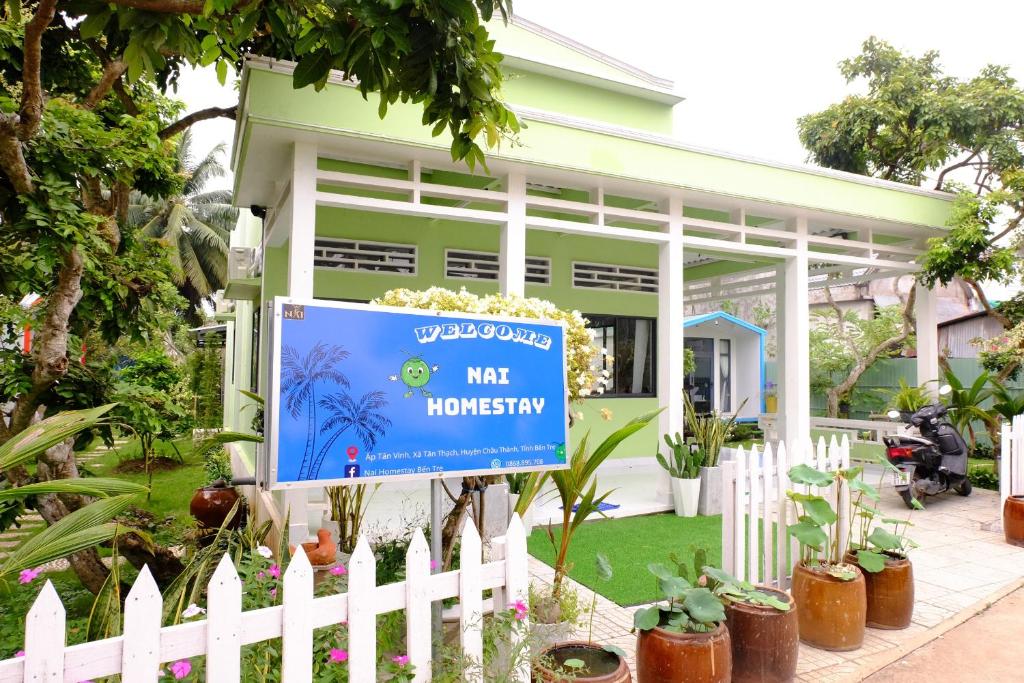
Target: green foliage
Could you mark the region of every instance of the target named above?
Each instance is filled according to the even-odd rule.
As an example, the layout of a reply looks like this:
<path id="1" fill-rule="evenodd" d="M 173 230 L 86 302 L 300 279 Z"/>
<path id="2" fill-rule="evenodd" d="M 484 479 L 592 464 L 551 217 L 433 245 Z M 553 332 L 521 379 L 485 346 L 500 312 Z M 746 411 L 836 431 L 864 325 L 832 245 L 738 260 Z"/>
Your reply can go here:
<path id="1" fill-rule="evenodd" d="M 223 384 L 223 349 L 209 343 L 208 345 L 192 353 L 187 359 L 188 385 L 195 398 L 194 419 L 196 427 L 204 429 L 215 429 L 223 426 L 223 404 L 222 400 Z"/>
<path id="2" fill-rule="evenodd" d="M 634 614 L 634 628 L 640 630 L 649 630 L 659 627 L 666 630 L 679 633 L 696 633 L 709 632 L 715 629 L 719 623 L 726 619 L 723 604 L 708 588 L 694 585 L 678 573 L 678 569 L 674 571 L 663 563 L 653 563 L 648 566 L 648 570 L 654 577 L 664 600 L 668 605 L 656 605 L 639 609 Z"/>
<path id="3" fill-rule="evenodd" d="M 1019 292 L 1011 297 L 998 303 L 994 307 L 997 312 L 1006 317 L 1011 325 L 1014 326 L 1024 322 L 1024 292 Z"/>
<path id="4" fill-rule="evenodd" d="M 769 593 L 757 589 L 753 584 L 736 578 L 722 570 L 711 566 L 703 566 L 701 572 L 707 579 L 708 586 L 716 596 L 724 601 L 739 602 L 770 607 L 782 612 L 789 611 L 791 607 L 790 603 L 781 600 Z"/>
<path id="5" fill-rule="evenodd" d="M 549 479 L 555 487 L 563 512 L 560 538 L 557 543 L 550 526 L 546 529 L 551 545 L 557 549 L 553 585 L 553 595 L 557 600 L 565 576 L 569 569 L 566 563 L 567 554 L 573 536 L 581 524 L 590 516 L 599 510 L 599 506 L 612 491 L 597 494 L 597 481 L 595 477 L 597 469 L 614 451 L 621 442 L 646 427 L 662 411 L 658 410 L 639 415 L 608 436 L 593 450 L 588 449 L 589 432 L 581 440 L 571 456 L 568 469 L 544 472 L 540 477 L 540 487 Z"/>
<path id="6" fill-rule="evenodd" d="M 84 430 L 96 426 L 115 405 L 108 404 L 95 408 L 63 412 L 42 420 L 26 430 L 12 436 L 0 446 L 0 470 L 7 470 L 31 461 L 51 447 Z"/>
<path id="7" fill-rule="evenodd" d="M 920 57 L 906 55 L 874 36 L 863 43 L 861 55 L 840 63 L 840 71 L 848 82 L 860 81 L 867 87 L 822 111 L 802 117 L 798 123 L 800 137 L 812 160 L 824 166 L 916 185 L 922 184 L 929 175 L 937 174 L 936 188 L 958 191 L 945 236 L 931 239 L 918 279 L 930 286 L 960 277 L 972 282 L 1013 280 L 1015 240 L 1000 239 L 1016 232 L 1024 214 L 1024 153 L 1019 132 L 1024 124 L 1024 93 L 1006 67 L 987 65 L 973 78 L 962 79 L 942 74 L 938 52 L 930 51 Z M 974 182 L 968 189 L 952 183 L 948 174 L 960 170 Z"/>
<path id="8" fill-rule="evenodd" d="M 789 490 L 785 494 L 799 509 L 798 521 L 788 527 L 788 532 L 800 543 L 800 559 L 807 566 L 818 566 L 832 576 L 841 580 L 852 580 L 857 576 L 844 562 L 845 547 L 840 547 L 837 509 L 843 498 L 843 488 L 877 497 L 877 492 L 859 479 L 862 472 L 861 467 L 823 472 L 802 463 L 791 468 L 788 473 L 791 482 L 798 485 L 821 488 L 832 487 L 835 505 L 821 495 Z"/>
<path id="9" fill-rule="evenodd" d="M 849 550 L 857 558 L 857 563 L 865 572 L 877 573 L 885 568 L 886 560 L 892 558 L 905 558 L 911 548 L 917 547 L 916 543 L 907 536 L 907 531 L 912 524 L 909 519 L 892 518 L 884 516 L 874 505 L 878 505 L 881 499 L 879 489 L 859 479 L 849 479 L 850 490 L 855 494 L 853 501 L 853 516 L 850 521 Z M 877 456 L 876 461 L 882 468 L 881 478 L 897 469 L 884 457 Z M 914 498 L 914 509 L 922 509 L 921 504 Z"/>
<path id="10" fill-rule="evenodd" d="M 993 400 L 992 411 L 1006 422 L 1012 421 L 1013 417 L 1024 413 L 1024 391 L 1011 388 L 991 377 L 990 382 L 990 389 Z"/>
<path id="11" fill-rule="evenodd" d="M 1019 323 L 1013 327 L 994 337 L 986 340 L 974 340 L 975 345 L 979 348 L 978 358 L 982 366 L 988 371 L 996 374 L 997 378 L 1015 381 L 1020 375 L 1021 367 L 1024 363 L 1024 323 Z"/>
<path id="12" fill-rule="evenodd" d="M 684 442 L 682 436 L 677 432 L 674 439 L 668 434 L 664 434 L 663 438 L 671 453 L 671 462 L 659 450 L 656 454 L 656 459 L 660 466 L 669 473 L 669 477 L 681 479 L 695 479 L 699 477 L 700 468 L 704 460 L 704 455 L 696 445 Z"/>
<path id="13" fill-rule="evenodd" d="M 951 387 L 951 391 L 943 399 L 948 407 L 948 415 L 953 425 L 962 433 L 967 433 L 970 446 L 976 444 L 975 423 L 979 422 L 987 426 L 993 419 L 991 414 L 981 406 L 991 395 L 991 391 L 988 387 L 990 377 L 987 372 L 982 372 L 970 386 L 964 385 L 952 371 L 946 370 L 944 374 L 945 382 Z"/>
<path id="14" fill-rule="evenodd" d="M 204 484 L 208 486 L 219 480 L 229 484 L 233 477 L 230 458 L 227 452 L 222 448 L 210 452 L 205 456 L 204 463 L 204 471 L 205 479 Z"/>
<path id="15" fill-rule="evenodd" d="M 171 392 L 182 379 L 182 371 L 160 348 L 150 348 L 141 351 L 132 357 L 129 365 L 122 369 L 119 375 L 122 382 L 138 385 L 148 386 L 162 392 Z"/>
<path id="16" fill-rule="evenodd" d="M 968 479 L 973 485 L 981 489 L 999 491 L 999 478 L 998 473 L 991 468 L 985 467 L 970 467 L 968 473 Z"/>
<path id="17" fill-rule="evenodd" d="M 698 447 L 701 458 L 700 465 L 714 467 L 718 465 L 721 449 L 729 439 L 736 422 L 737 416 L 746 404 L 747 398 L 742 402 L 732 417 L 725 418 L 717 411 L 704 415 L 698 415 L 688 395 L 684 394 L 684 414 L 688 429 Z"/>
<path id="18" fill-rule="evenodd" d="M 918 386 L 909 385 L 904 378 L 900 376 L 897 389 L 878 389 L 880 393 L 888 398 L 887 407 L 902 412 L 914 412 L 931 403 L 931 396 L 924 385 Z"/>

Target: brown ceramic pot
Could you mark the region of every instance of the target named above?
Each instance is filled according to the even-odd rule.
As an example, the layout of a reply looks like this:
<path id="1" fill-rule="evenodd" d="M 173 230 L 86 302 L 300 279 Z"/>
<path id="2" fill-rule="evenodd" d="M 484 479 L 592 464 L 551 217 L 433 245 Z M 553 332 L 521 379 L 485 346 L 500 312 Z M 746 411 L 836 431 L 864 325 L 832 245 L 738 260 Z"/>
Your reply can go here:
<path id="1" fill-rule="evenodd" d="M 1024 495 L 1015 495 L 1007 498 L 1004 504 L 1003 511 L 1003 522 L 1005 538 L 1008 543 L 1018 546 L 1024 546 Z"/>
<path id="2" fill-rule="evenodd" d="M 235 487 L 202 487 L 197 489 L 190 502 L 190 514 L 202 525 L 213 528 L 218 528 L 223 524 L 231 510 L 240 497 Z M 237 527 L 240 521 L 240 515 L 236 514 L 230 525 L 232 529 Z"/>
<path id="3" fill-rule="evenodd" d="M 793 680 L 796 673 L 799 648 L 799 629 L 797 609 L 794 601 L 788 594 L 771 588 L 759 587 L 760 591 L 767 593 L 790 605 L 789 611 L 780 611 L 772 607 L 740 602 L 725 602 L 726 624 L 731 640 L 732 662 L 732 683 L 786 683 Z"/>
<path id="4" fill-rule="evenodd" d="M 723 622 L 713 631 L 706 633 L 678 633 L 658 628 L 638 631 L 636 666 L 638 683 L 730 683 L 732 672 L 730 635 Z"/>
<path id="5" fill-rule="evenodd" d="M 866 625 L 872 628 L 890 630 L 897 630 L 909 627 L 912 620 L 915 597 L 913 571 L 912 563 L 906 558 L 886 558 L 885 569 L 876 573 L 861 570 L 865 580 L 867 605 L 866 614 Z M 845 558 L 848 563 L 856 564 L 856 558 L 852 553 L 848 553 Z"/>
<path id="6" fill-rule="evenodd" d="M 821 649 L 835 651 L 846 651 L 858 649 L 862 644 L 865 631 L 867 600 L 865 579 L 858 567 L 852 567 L 857 574 L 856 579 L 844 581 L 831 576 L 824 572 L 811 569 L 800 563 L 794 568 L 791 593 L 797 605 L 800 641 Z"/>
<path id="7" fill-rule="evenodd" d="M 558 665 L 554 668 L 561 668 L 568 659 L 579 659 L 586 665 L 579 673 L 572 673 L 572 680 L 582 683 L 632 683 L 631 675 L 625 660 L 613 653 L 606 651 L 598 644 L 583 642 L 568 642 L 558 644 L 546 649 L 541 658 L 542 664 L 536 665 L 533 675 L 533 681 L 547 683 L 555 683 L 564 679 L 544 664 Z"/>

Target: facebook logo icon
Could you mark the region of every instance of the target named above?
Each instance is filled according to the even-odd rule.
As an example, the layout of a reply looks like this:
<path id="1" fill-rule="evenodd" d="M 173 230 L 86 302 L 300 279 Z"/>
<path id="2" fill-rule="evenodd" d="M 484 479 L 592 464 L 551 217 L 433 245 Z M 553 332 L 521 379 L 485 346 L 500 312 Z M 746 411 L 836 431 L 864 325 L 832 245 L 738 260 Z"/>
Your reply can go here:
<path id="1" fill-rule="evenodd" d="M 345 466 L 345 478 L 356 478 L 360 476 L 360 466 L 357 464 L 349 464 Z"/>

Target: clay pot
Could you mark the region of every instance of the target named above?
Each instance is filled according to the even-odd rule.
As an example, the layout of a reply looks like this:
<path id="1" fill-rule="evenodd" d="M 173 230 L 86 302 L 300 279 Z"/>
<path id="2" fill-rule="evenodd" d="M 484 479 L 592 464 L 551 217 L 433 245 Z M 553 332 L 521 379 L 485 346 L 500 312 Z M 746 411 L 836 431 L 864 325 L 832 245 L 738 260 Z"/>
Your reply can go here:
<path id="1" fill-rule="evenodd" d="M 1003 511 L 1003 522 L 1005 538 L 1008 543 L 1018 546 L 1024 546 L 1024 495 L 1014 495 L 1007 498 L 1004 504 Z"/>
<path id="2" fill-rule="evenodd" d="M 306 542 L 301 544 L 303 550 L 307 556 L 309 562 L 314 568 L 334 565 L 337 559 L 337 547 L 331 537 L 331 533 L 329 529 L 320 528 L 317 532 L 317 542 Z M 296 551 L 296 547 L 293 543 L 289 548 L 291 555 L 294 556 Z"/>
<path id="3" fill-rule="evenodd" d="M 232 508 L 239 499 L 239 495 L 235 487 L 202 487 L 197 489 L 190 502 L 190 514 L 203 526 L 214 528 L 219 528 L 224 522 Z M 236 514 L 230 525 L 230 528 L 237 528 L 241 520 L 241 514 Z"/>
<path id="4" fill-rule="evenodd" d="M 558 668 L 563 668 L 566 661 L 572 659 L 578 659 L 584 662 L 584 668 L 572 675 L 572 680 L 584 683 L 632 683 L 630 671 L 625 661 L 614 653 L 604 650 L 600 645 L 584 642 L 569 642 L 558 644 L 544 650 L 541 660 L 547 663 L 553 663 Z M 564 679 L 541 663 L 535 666 L 533 680 L 538 682 L 553 683 Z"/>
<path id="5" fill-rule="evenodd" d="M 867 607 L 865 579 L 858 567 L 852 566 L 857 575 L 856 579 L 844 581 L 808 567 L 801 563 L 794 567 L 791 592 L 798 608 L 799 635 L 802 642 L 821 649 L 835 651 L 848 651 L 860 648 L 864 639 Z"/>
<path id="6" fill-rule="evenodd" d="M 872 628 L 888 630 L 904 629 L 910 626 L 913 614 L 915 593 L 912 563 L 906 558 L 887 558 L 884 570 L 876 573 L 862 571 L 865 580 L 867 605 L 866 616 L 866 625 Z M 846 562 L 856 564 L 856 557 L 851 553 L 847 553 Z"/>
<path id="7" fill-rule="evenodd" d="M 799 628 L 797 608 L 792 598 L 786 593 L 766 587 L 759 587 L 758 590 L 769 594 L 790 605 L 789 611 L 780 611 L 772 607 L 741 602 L 725 602 L 726 624 L 731 641 L 733 683 L 786 683 L 793 680 L 796 673 L 799 648 Z"/>
<path id="8" fill-rule="evenodd" d="M 657 627 L 650 630 L 642 630 L 638 632 L 636 667 L 638 683 L 729 683 L 732 675 L 730 634 L 722 623 L 713 631 L 706 633 L 677 633 Z"/>

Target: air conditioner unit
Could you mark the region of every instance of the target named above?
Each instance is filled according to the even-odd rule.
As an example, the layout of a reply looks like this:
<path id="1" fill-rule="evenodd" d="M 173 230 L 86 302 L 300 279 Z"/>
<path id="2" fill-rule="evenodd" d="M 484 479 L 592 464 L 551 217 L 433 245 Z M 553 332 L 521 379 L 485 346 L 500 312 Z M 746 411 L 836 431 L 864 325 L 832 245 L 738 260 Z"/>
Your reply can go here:
<path id="1" fill-rule="evenodd" d="M 227 259 L 227 276 L 229 281 L 234 280 L 243 280 L 253 277 L 255 261 L 255 247 L 230 247 Z"/>

